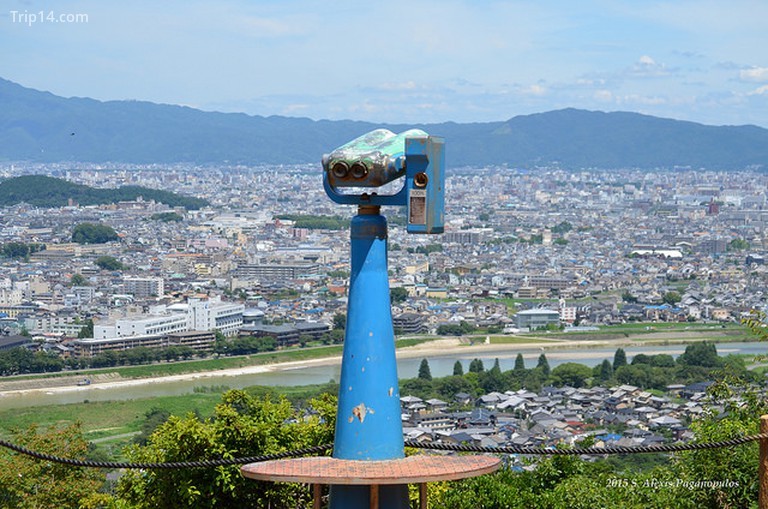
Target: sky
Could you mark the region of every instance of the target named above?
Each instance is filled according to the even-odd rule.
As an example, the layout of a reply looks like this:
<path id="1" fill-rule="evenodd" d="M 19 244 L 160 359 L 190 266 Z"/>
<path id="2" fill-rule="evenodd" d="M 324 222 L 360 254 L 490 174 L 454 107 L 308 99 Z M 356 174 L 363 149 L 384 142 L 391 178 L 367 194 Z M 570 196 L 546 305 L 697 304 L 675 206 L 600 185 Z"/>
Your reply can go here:
<path id="1" fill-rule="evenodd" d="M 337 120 L 348 119 L 385 123 L 487 122 L 570 107 L 604 111 L 629 111 L 714 125 L 768 125 L 768 0 L 578 0 L 391 0 L 374 2 L 365 0 L 198 0 L 132 1 L 0 0 L 0 77 L 57 95 L 111 100 L 126 99 L 185 105 L 205 110 Z"/>

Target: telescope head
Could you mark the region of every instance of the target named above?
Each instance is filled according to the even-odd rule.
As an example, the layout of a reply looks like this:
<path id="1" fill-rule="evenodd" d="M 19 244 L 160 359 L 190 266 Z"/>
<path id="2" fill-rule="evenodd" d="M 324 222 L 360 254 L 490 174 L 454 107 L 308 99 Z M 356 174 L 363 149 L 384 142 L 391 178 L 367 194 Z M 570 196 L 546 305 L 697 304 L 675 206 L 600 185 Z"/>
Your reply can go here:
<path id="1" fill-rule="evenodd" d="M 323 156 L 324 187 L 329 197 L 336 203 L 379 206 L 384 205 L 405 206 L 408 218 L 407 231 L 411 233 L 442 233 L 444 218 L 444 142 L 442 138 L 430 136 L 417 128 L 396 135 L 387 129 L 376 129 L 349 142 Z M 401 190 L 391 195 L 379 195 L 375 190 L 405 176 L 405 182 Z M 361 188 L 361 190 L 343 193 L 340 188 Z"/>
<path id="2" fill-rule="evenodd" d="M 333 188 L 350 187 L 357 187 L 374 188 L 383 186 L 403 176 L 405 171 L 404 141 L 406 137 L 427 136 L 425 132 L 415 129 L 396 135 L 387 129 L 376 129 L 357 138 L 341 146 L 323 157 L 323 168 L 328 182 Z"/>

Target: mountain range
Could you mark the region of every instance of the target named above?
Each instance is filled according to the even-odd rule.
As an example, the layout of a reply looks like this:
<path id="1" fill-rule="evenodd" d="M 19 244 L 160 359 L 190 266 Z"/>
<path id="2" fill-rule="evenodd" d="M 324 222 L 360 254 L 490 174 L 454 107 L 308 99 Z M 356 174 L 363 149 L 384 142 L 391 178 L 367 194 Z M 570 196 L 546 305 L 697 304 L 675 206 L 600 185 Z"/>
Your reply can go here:
<path id="1" fill-rule="evenodd" d="M 747 168 L 768 168 L 768 129 L 755 126 L 711 126 L 626 112 L 605 112 L 568 109 L 513 117 L 506 121 L 477 123 L 447 123 L 419 125 L 392 125 L 344 120 L 335 121 L 275 116 L 253 116 L 240 113 L 207 112 L 188 107 L 136 101 L 99 101 L 87 98 L 65 98 L 0 79 L 0 161 L 124 163 L 273 164 L 318 163 L 323 154 L 372 129 L 384 127 L 397 132 L 416 127 L 446 138 L 446 157 L 449 167 L 499 165 L 526 168 L 556 164 L 565 169 L 602 168 L 639 168 L 644 169 L 681 167 L 735 170 Z"/>

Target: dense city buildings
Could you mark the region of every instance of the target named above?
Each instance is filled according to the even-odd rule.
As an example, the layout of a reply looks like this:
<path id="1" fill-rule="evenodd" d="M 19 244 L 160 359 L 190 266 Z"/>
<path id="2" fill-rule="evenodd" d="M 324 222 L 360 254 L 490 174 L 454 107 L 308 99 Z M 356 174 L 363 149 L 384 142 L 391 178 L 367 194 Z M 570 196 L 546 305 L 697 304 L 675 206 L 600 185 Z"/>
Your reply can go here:
<path id="1" fill-rule="evenodd" d="M 766 174 L 683 169 L 654 171 L 567 171 L 563 169 L 455 168 L 448 172 L 445 235 L 412 236 L 404 232 L 402 210 L 384 208 L 390 224 L 389 251 L 390 286 L 400 298 L 393 300 L 394 323 L 399 333 L 416 333 L 463 322 L 508 331 L 646 321 L 737 321 L 752 309 L 765 307 L 767 270 L 764 262 L 768 213 Z M 114 187 L 130 184 L 173 191 L 210 200 L 211 206 L 193 212 L 142 199 L 103 206 L 70 206 L 49 210 L 22 203 L 0 209 L 0 244 L 43 244 L 46 248 L 26 256 L 0 258 L 0 325 L 7 335 L 24 332 L 40 340 L 59 342 L 63 350 L 88 354 L 108 346 L 160 346 L 191 333 L 218 332 L 226 336 L 271 333 L 281 345 L 295 344 L 301 336 L 321 336 L 345 309 L 349 264 L 348 222 L 355 208 L 335 205 L 324 194 L 319 166 L 245 167 L 30 165 L 0 164 L 0 179 L 31 173 L 46 174 L 91 186 Z M 83 245 L 71 242 L 74 226 L 86 222 L 108 225 L 118 233 L 118 241 Z M 306 218 L 336 218 L 320 227 Z"/>

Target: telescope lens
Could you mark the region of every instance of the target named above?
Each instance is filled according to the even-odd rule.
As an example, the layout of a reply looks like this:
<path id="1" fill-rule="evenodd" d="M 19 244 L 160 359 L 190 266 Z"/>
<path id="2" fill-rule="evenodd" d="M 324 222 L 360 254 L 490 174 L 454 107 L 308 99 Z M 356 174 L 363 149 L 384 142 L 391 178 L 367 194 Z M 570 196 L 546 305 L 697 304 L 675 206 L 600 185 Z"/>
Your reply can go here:
<path id="1" fill-rule="evenodd" d="M 345 162 L 341 161 L 334 164 L 331 170 L 333 176 L 339 179 L 343 179 L 347 177 L 349 172 L 349 167 Z"/>
<path id="2" fill-rule="evenodd" d="M 357 162 L 352 165 L 351 170 L 352 177 L 356 179 L 363 179 L 368 173 L 368 169 L 363 163 Z"/>

